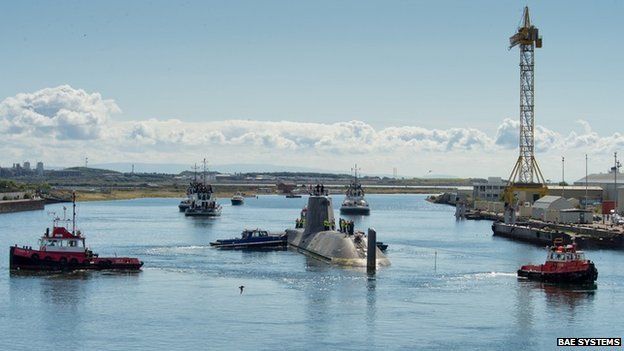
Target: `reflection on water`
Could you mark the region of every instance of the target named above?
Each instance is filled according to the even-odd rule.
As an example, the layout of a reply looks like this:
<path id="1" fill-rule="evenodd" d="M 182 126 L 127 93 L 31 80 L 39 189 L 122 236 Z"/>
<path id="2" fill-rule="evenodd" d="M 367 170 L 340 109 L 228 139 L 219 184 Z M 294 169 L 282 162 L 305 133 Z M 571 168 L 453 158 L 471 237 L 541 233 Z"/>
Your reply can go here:
<path id="1" fill-rule="evenodd" d="M 531 338 L 535 331 L 533 324 L 535 320 L 535 305 L 533 299 L 532 291 L 530 287 L 518 284 L 518 287 L 515 292 L 516 299 L 514 315 L 515 319 L 514 332 L 514 338 L 524 344 L 525 347 L 532 345 Z"/>
<path id="2" fill-rule="evenodd" d="M 332 279 L 325 275 L 320 279 L 306 283 L 304 292 L 306 307 L 305 311 L 306 325 L 307 325 L 306 332 L 310 334 L 306 338 L 312 340 L 317 339 L 321 339 L 327 334 L 332 323 L 332 318 L 333 314 L 330 310 L 332 289 L 331 285 L 323 281 Z M 319 265 L 314 268 L 323 268 Z"/>
<path id="3" fill-rule="evenodd" d="M 76 309 L 88 294 L 89 282 L 106 277 L 118 277 L 123 278 L 124 282 L 129 283 L 128 279 L 138 278 L 141 272 L 119 271 L 120 272 L 108 271 L 84 271 L 62 272 L 44 272 L 10 271 L 10 293 L 12 298 L 21 298 L 23 294 L 24 289 L 39 289 L 41 300 L 50 304 L 47 306 L 61 306 L 65 309 Z"/>
<path id="4" fill-rule="evenodd" d="M 374 274 L 369 274 L 366 281 L 366 286 L 367 290 L 366 297 L 366 323 L 368 331 L 367 336 L 367 342 L 370 346 L 375 344 L 375 335 L 377 314 L 376 305 L 376 301 L 377 297 L 376 292 L 376 286 L 377 282 Z"/>
<path id="5" fill-rule="evenodd" d="M 325 262 L 320 261 L 316 259 L 310 257 L 306 255 L 305 258 L 305 267 L 307 271 L 320 272 L 328 272 L 331 268 L 331 266 Z M 289 249 L 300 254 L 298 250 L 298 249 L 293 248 Z M 348 266 L 344 268 L 348 269 Z"/>
<path id="6" fill-rule="evenodd" d="M 215 223 L 215 221 L 219 220 L 219 217 L 198 217 L 194 216 L 190 217 L 182 216 L 182 220 L 185 220 L 189 222 L 192 226 L 200 228 L 208 228 L 212 227 Z"/>
<path id="7" fill-rule="evenodd" d="M 597 286 L 596 284 L 581 285 L 554 285 L 539 283 L 533 287 L 541 290 L 545 293 L 546 303 L 549 308 L 567 308 L 573 313 L 576 308 L 591 303 L 593 300 L 596 292 Z"/>

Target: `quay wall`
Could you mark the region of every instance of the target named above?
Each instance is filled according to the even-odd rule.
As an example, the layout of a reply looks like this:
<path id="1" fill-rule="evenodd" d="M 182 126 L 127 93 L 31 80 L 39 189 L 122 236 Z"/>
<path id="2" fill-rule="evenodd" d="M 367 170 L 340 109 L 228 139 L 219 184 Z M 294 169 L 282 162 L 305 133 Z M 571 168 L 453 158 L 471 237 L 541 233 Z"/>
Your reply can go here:
<path id="1" fill-rule="evenodd" d="M 24 200 L 0 201 L 0 214 L 5 213 L 18 212 L 22 211 L 43 210 L 45 204 L 45 200 L 41 199 L 26 199 Z"/>

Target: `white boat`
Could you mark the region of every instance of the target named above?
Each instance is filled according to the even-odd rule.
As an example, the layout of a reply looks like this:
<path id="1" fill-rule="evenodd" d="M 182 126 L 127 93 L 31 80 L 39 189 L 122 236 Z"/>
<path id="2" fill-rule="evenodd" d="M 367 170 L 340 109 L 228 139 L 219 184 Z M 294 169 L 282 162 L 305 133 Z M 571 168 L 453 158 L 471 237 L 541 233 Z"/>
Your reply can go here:
<path id="1" fill-rule="evenodd" d="M 212 217 L 221 215 L 222 207 L 217 203 L 217 199 L 213 190 L 212 185 L 206 183 L 206 162 L 204 158 L 204 170 L 202 182 L 196 182 L 192 183 L 193 189 L 191 189 L 189 197 L 190 202 L 189 206 L 185 211 L 185 216 L 198 217 Z"/>
<path id="2" fill-rule="evenodd" d="M 238 191 L 231 199 L 231 203 L 233 206 L 237 206 L 245 204 L 244 203 L 244 196 L 239 192 Z"/>
<path id="3" fill-rule="evenodd" d="M 368 203 L 365 198 L 365 193 L 358 179 L 357 168 L 357 164 L 354 170 L 354 177 L 352 181 L 347 188 L 345 195 L 346 196 L 340 208 L 341 215 L 342 214 L 370 215 L 370 207 Z"/>

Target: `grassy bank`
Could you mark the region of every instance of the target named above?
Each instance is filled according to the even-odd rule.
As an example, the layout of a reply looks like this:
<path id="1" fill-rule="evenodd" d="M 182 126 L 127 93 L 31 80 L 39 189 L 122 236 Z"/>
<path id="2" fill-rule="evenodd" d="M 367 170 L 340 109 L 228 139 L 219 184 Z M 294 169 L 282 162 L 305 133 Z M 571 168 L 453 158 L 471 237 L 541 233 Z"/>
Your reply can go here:
<path id="1" fill-rule="evenodd" d="M 160 197 L 173 198 L 184 197 L 184 192 L 172 190 L 153 189 L 134 189 L 132 190 L 114 190 L 105 192 L 85 191 L 76 191 L 76 195 L 77 201 L 94 201 L 117 200 L 123 200 L 141 198 L 153 198 Z"/>

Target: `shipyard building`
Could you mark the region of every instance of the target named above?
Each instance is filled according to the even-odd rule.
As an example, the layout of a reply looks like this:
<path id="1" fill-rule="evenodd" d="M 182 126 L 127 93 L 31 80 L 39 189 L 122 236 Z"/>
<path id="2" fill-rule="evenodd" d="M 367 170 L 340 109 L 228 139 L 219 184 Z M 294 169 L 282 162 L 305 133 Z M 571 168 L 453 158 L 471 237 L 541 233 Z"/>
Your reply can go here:
<path id="1" fill-rule="evenodd" d="M 618 199 L 617 191 L 622 189 L 624 186 L 624 174 L 620 172 L 615 173 L 612 169 L 611 171 L 604 173 L 591 174 L 575 182 L 574 185 L 579 186 L 583 186 L 587 184 L 594 187 L 600 187 L 603 191 L 602 200 L 610 201 L 614 201 Z"/>

